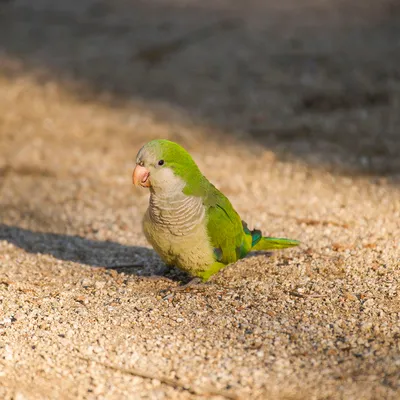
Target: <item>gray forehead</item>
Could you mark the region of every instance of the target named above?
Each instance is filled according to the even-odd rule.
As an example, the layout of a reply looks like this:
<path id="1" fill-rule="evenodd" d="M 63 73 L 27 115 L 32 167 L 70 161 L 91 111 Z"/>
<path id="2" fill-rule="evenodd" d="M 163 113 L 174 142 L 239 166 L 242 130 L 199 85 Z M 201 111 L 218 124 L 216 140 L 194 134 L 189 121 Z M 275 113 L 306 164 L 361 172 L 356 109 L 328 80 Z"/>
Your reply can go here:
<path id="1" fill-rule="evenodd" d="M 147 152 L 145 146 L 143 146 L 139 151 L 136 158 L 136 162 L 138 162 L 142 160 L 148 155 L 148 150 Z"/>
<path id="2" fill-rule="evenodd" d="M 143 156 L 143 147 L 142 147 L 137 154 L 136 159 L 136 163 L 140 162 Z"/>
<path id="3" fill-rule="evenodd" d="M 150 159 L 155 157 L 154 151 L 145 145 L 139 151 L 136 157 L 136 163 L 137 163 L 145 159 Z"/>

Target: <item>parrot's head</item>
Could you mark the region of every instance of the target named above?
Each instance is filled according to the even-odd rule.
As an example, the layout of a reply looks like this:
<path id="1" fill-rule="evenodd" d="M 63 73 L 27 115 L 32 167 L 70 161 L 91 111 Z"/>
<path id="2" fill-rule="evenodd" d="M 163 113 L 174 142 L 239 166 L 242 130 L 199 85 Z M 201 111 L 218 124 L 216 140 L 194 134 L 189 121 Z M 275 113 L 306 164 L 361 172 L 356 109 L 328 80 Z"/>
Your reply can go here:
<path id="1" fill-rule="evenodd" d="M 134 185 L 150 188 L 153 192 L 172 192 L 178 190 L 182 191 L 184 187 L 198 183 L 201 179 L 202 175 L 189 153 L 182 147 L 176 143 L 162 139 L 158 139 L 149 142 L 140 149 L 136 158 L 136 166 L 133 172 L 132 180 Z"/>

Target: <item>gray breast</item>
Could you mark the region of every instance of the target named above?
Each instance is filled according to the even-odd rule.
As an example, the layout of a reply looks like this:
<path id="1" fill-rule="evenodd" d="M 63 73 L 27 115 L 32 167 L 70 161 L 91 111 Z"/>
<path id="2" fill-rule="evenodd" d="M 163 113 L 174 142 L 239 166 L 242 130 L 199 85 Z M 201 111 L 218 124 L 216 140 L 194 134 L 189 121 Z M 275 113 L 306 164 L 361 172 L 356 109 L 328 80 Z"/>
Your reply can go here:
<path id="1" fill-rule="evenodd" d="M 153 192 L 150 197 L 149 210 L 149 216 L 151 221 L 158 230 L 169 232 L 174 235 L 179 236 L 189 235 L 195 232 L 199 224 L 203 223 L 205 216 L 205 210 L 201 198 L 192 196 L 186 196 L 182 194 L 172 198 L 156 196 Z"/>

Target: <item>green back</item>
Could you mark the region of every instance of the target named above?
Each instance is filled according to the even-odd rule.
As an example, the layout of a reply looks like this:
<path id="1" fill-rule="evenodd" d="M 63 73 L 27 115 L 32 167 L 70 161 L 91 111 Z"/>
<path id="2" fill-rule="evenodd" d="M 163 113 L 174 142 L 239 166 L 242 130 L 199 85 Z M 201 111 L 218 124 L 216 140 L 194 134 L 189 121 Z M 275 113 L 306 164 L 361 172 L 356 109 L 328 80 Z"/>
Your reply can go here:
<path id="1" fill-rule="evenodd" d="M 208 219 L 207 224 L 207 231 L 216 256 L 216 260 L 224 264 L 228 264 L 236 261 L 242 257 L 243 247 L 245 240 L 245 235 L 240 217 L 233 207 L 228 199 L 210 183 L 207 180 L 208 186 L 206 194 L 202 203 L 206 206 Z"/>

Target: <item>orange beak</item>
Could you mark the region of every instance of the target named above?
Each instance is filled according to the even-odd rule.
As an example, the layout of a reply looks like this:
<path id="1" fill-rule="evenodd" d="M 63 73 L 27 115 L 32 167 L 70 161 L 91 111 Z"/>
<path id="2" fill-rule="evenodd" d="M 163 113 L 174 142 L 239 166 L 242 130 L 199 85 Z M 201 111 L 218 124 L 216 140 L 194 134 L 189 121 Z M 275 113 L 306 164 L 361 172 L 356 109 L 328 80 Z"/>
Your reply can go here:
<path id="1" fill-rule="evenodd" d="M 144 167 L 140 165 L 136 165 L 136 166 L 133 172 L 132 179 L 134 185 L 139 185 L 143 187 L 150 187 L 150 179 L 149 181 L 150 172 Z"/>

